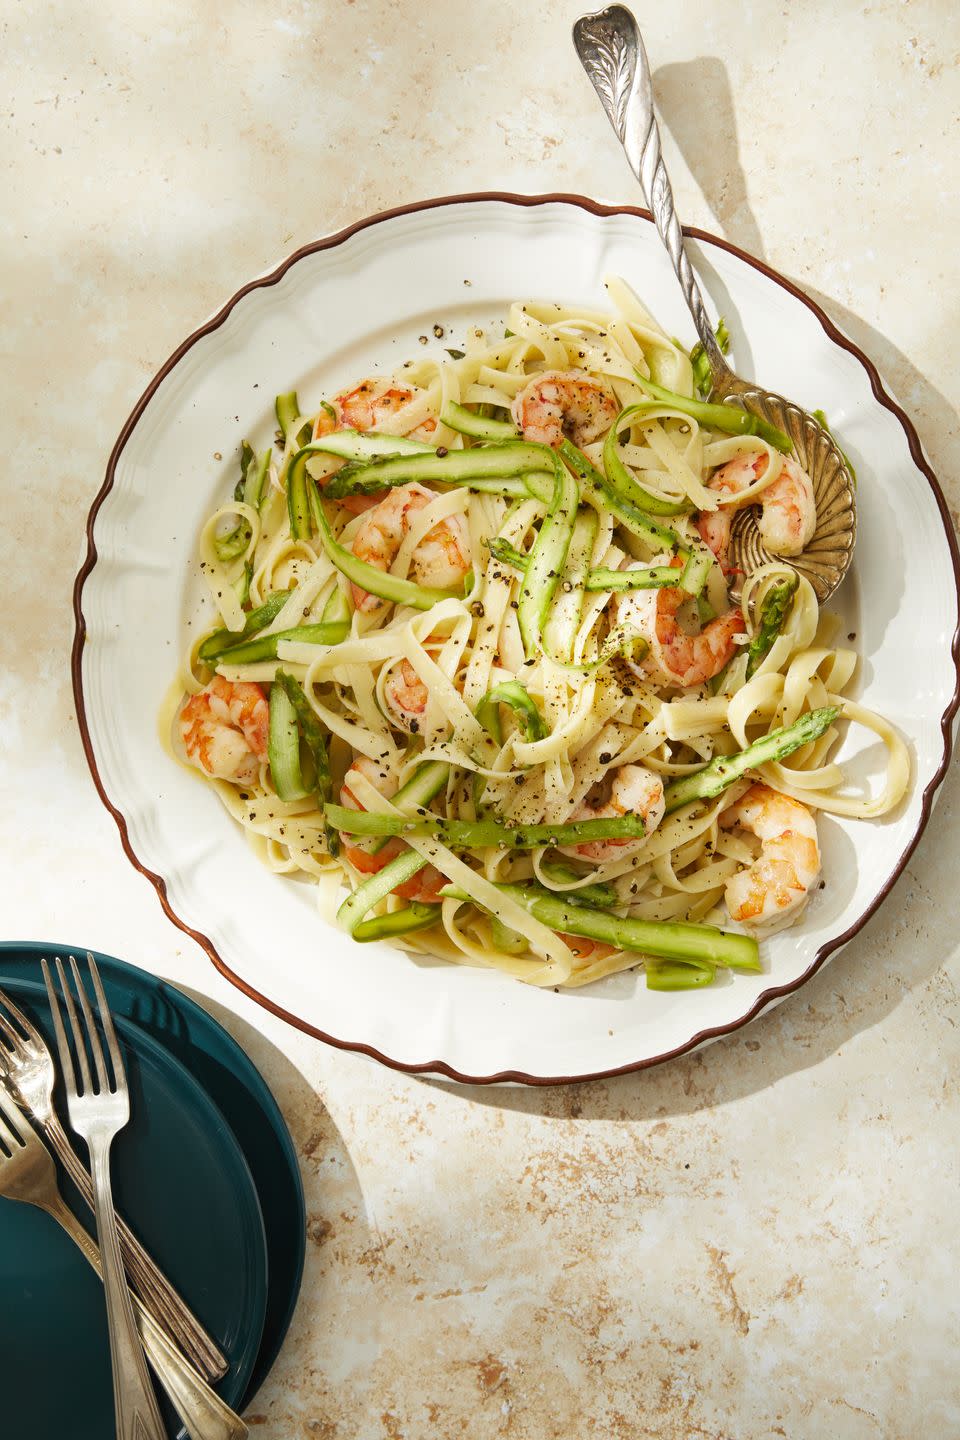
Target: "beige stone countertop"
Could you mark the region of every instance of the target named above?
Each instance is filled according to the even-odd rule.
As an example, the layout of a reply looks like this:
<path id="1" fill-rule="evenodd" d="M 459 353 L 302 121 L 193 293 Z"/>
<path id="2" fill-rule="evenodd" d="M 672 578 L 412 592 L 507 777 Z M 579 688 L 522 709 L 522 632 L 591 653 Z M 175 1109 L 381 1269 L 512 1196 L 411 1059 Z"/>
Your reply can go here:
<path id="1" fill-rule="evenodd" d="M 279 1098 L 301 1157 L 310 1228 L 303 1294 L 281 1357 L 246 1416 L 258 1440 L 423 1440 L 432 1437 L 862 1440 L 960 1437 L 958 890 L 960 785 L 951 771 L 924 841 L 881 911 L 839 958 L 773 1013 L 706 1050 L 637 1077 L 553 1091 L 465 1090 L 406 1077 L 312 1041 L 246 1001 L 163 915 L 151 888 L 124 859 L 114 823 L 98 801 L 81 751 L 69 681 L 70 595 L 87 514 L 118 430 L 147 382 L 177 343 L 242 284 L 300 245 L 378 210 L 424 197 L 475 190 L 566 191 L 632 204 L 640 197 L 568 39 L 577 3 L 240 0 L 9 1 L 0 11 L 3 342 L 0 727 L 3 934 L 89 945 L 145 965 L 195 993 L 249 1051 Z M 762 0 L 724 5 L 638 2 L 681 216 L 750 250 L 806 288 L 872 357 L 911 415 L 956 514 L 960 465 L 960 17 L 952 0 Z"/>

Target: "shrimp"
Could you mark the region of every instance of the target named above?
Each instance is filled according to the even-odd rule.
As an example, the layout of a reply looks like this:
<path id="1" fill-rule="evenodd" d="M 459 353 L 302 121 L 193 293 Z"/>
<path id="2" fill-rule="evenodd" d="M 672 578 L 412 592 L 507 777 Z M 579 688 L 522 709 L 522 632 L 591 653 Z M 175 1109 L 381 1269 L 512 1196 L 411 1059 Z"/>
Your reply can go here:
<path id="1" fill-rule="evenodd" d="M 360 431 L 374 430 L 415 398 L 418 390 L 402 385 L 395 384 L 386 378 L 370 379 L 362 381 L 351 390 L 340 392 L 329 404 L 334 412 L 332 416 L 327 408 L 321 409 L 315 425 L 314 438 L 320 438 L 346 427 Z M 362 513 L 377 504 L 387 492 L 372 495 L 343 496 L 339 502 L 351 513 Z M 437 420 L 429 418 L 409 433 L 412 439 L 430 440 Z"/>
<path id="2" fill-rule="evenodd" d="M 368 781 L 388 800 L 397 790 L 396 780 L 390 773 L 366 757 L 357 756 L 344 778 L 340 794 L 341 803 L 347 808 L 358 811 L 364 809 L 350 788 L 351 776 L 360 776 Z M 408 848 L 398 837 L 391 837 L 375 852 L 364 850 L 355 843 L 355 837 L 341 834 L 342 854 L 356 870 L 365 875 L 374 874 Z M 402 898 L 423 903 L 441 903 L 440 889 L 447 884 L 446 878 L 432 865 L 428 865 L 409 880 L 396 887 L 393 892 Z"/>
<path id="3" fill-rule="evenodd" d="M 731 919 L 756 928 L 775 929 L 798 915 L 821 868 L 816 822 L 806 806 L 758 782 L 720 817 L 722 827 L 740 826 L 761 840 L 760 856 L 752 865 L 736 874 L 727 883 L 724 896 Z"/>
<path id="4" fill-rule="evenodd" d="M 411 524 L 413 514 L 438 497 L 419 483 L 413 482 L 390 490 L 382 501 L 364 517 L 354 536 L 352 547 L 354 555 L 383 572 L 388 571 Z M 451 589 L 469 572 L 471 562 L 469 534 L 462 515 L 453 515 L 437 523 L 417 545 L 410 559 L 417 582 L 430 588 Z M 386 602 L 353 583 L 352 591 L 355 608 L 369 614 Z"/>
<path id="5" fill-rule="evenodd" d="M 547 371 L 536 374 L 514 399 L 511 412 L 525 439 L 558 448 L 565 437 L 580 447 L 589 444 L 605 434 L 616 417 L 619 407 L 615 394 L 609 385 L 581 370 Z"/>
<path id="6" fill-rule="evenodd" d="M 758 528 L 763 543 L 771 553 L 781 556 L 798 556 L 812 539 L 816 528 L 816 509 L 812 483 L 809 477 L 791 457 L 783 457 L 782 471 L 776 480 L 755 498 L 761 509 Z M 717 558 L 725 572 L 729 573 L 728 558 L 733 512 L 737 507 L 736 496 L 764 474 L 768 463 L 766 451 L 738 456 L 717 470 L 707 487 L 732 498 L 721 502 L 718 511 L 700 513 L 697 525 L 701 537 Z"/>
<path id="7" fill-rule="evenodd" d="M 180 734 L 190 762 L 211 776 L 238 784 L 251 784 L 257 779 L 260 762 L 267 756 L 269 733 L 269 705 L 261 687 L 254 683 L 228 681 L 216 674 L 207 687 L 190 698 L 184 706 L 179 719 Z"/>
<path id="8" fill-rule="evenodd" d="M 736 653 L 738 636 L 746 631 L 746 626 L 740 608 L 736 606 L 711 620 L 695 634 L 688 634 L 677 621 L 677 612 L 689 597 L 680 587 L 665 587 L 660 589 L 624 593 L 618 604 L 618 620 L 636 629 L 648 643 L 649 652 L 640 662 L 628 662 L 637 675 L 665 684 L 685 688 L 704 684 L 722 671 Z M 644 567 L 632 564 L 629 569 Z M 667 557 L 659 557 L 658 564 Z"/>
<path id="9" fill-rule="evenodd" d="M 408 660 L 403 659 L 398 670 L 391 671 L 384 684 L 384 697 L 392 711 L 407 731 L 414 733 L 418 731 L 428 703 L 428 689 Z"/>
<path id="10" fill-rule="evenodd" d="M 582 969 L 590 965 L 597 964 L 617 952 L 617 947 L 610 945 L 606 943 L 581 936 L 558 932 L 558 936 L 571 950 L 577 962 L 577 969 Z"/>
<path id="11" fill-rule="evenodd" d="M 622 858 L 641 846 L 646 838 L 658 827 L 663 817 L 665 805 L 663 781 L 660 777 L 645 767 L 626 763 L 614 770 L 611 777 L 607 777 L 592 789 L 571 818 L 576 821 L 633 815 L 640 816 L 644 820 L 645 833 L 643 837 L 595 841 L 561 848 L 569 854 L 590 860 L 597 864 Z"/>

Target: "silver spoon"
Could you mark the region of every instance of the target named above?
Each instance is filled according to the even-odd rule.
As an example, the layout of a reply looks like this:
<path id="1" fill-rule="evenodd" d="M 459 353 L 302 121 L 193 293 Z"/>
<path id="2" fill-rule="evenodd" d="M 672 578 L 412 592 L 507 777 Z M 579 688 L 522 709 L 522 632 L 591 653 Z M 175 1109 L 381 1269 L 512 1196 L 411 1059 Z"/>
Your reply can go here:
<path id="1" fill-rule="evenodd" d="M 663 161 L 646 51 L 634 15 L 617 3 L 574 22 L 573 37 L 578 56 L 623 147 L 628 163 L 642 186 L 660 236 L 669 255 L 711 368 L 713 400 L 736 404 L 786 433 L 792 441 L 796 460 L 812 480 L 817 513 L 816 533 L 801 554 L 787 559 L 771 555 L 761 543 L 754 507 L 744 507 L 735 514 L 730 550 L 731 564 L 746 575 L 772 559 L 790 565 L 810 581 L 821 603 L 835 591 L 850 565 L 856 536 L 855 484 L 850 468 L 829 432 L 810 414 L 784 397 L 738 377 L 728 366 L 708 320 L 700 290 L 686 254 L 682 229 L 676 213 L 670 181 Z"/>

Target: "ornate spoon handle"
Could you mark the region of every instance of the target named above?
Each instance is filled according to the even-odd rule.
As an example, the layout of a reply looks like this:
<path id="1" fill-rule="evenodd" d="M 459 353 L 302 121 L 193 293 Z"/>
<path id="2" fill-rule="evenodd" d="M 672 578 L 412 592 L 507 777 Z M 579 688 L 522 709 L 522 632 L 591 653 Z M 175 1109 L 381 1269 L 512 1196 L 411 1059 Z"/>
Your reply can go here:
<path id="1" fill-rule="evenodd" d="M 574 23 L 573 38 L 579 58 L 624 149 L 628 162 L 642 187 L 662 241 L 670 257 L 699 336 L 716 377 L 729 370 L 711 328 L 697 282 L 685 250 L 681 225 L 677 215 L 669 177 L 663 160 L 660 136 L 653 105 L 652 83 L 646 52 L 634 15 L 622 5 L 614 4 L 599 12 L 583 16 Z"/>

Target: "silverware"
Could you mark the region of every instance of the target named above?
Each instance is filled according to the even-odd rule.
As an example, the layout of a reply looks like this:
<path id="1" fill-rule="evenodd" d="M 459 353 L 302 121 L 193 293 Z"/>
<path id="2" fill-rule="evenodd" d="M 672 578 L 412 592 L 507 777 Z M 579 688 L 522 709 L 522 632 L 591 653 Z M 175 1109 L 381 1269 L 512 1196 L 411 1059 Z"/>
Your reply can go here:
<path id="1" fill-rule="evenodd" d="M 0 1110 L 8 1123 L 0 1119 L 0 1196 L 32 1204 L 50 1214 L 72 1238 L 96 1272 L 102 1277 L 101 1257 L 97 1245 L 73 1215 L 59 1193 L 52 1155 L 0 1081 Z M 134 1297 L 138 1329 L 150 1362 L 193 1440 L 240 1440 L 249 1433 L 245 1424 L 212 1390 L 177 1349 L 138 1297 Z"/>
<path id="2" fill-rule="evenodd" d="M 0 1006 L 5 1008 L 15 1025 L 0 1012 L 0 1077 L 5 1076 L 14 1096 L 41 1126 L 52 1148 L 88 1206 L 93 1209 L 93 1193 L 89 1173 L 71 1145 L 52 1103 L 56 1075 L 53 1057 L 41 1033 L 0 988 Z M 120 1246 L 127 1274 L 154 1316 L 196 1368 L 209 1380 L 219 1379 L 226 1373 L 227 1363 L 224 1355 L 119 1215 L 117 1219 Z"/>
<path id="3" fill-rule="evenodd" d="M 784 397 L 738 377 L 727 364 L 709 322 L 698 285 L 685 250 L 682 229 L 675 210 L 671 185 L 662 157 L 660 137 L 653 105 L 652 83 L 645 48 L 634 16 L 620 4 L 580 17 L 573 26 L 574 44 L 579 58 L 624 149 L 630 167 L 641 184 L 661 238 L 667 250 L 710 365 L 714 400 L 737 404 L 785 432 L 792 441 L 797 460 L 813 482 L 818 524 L 812 540 L 800 555 L 785 560 L 766 551 L 760 539 L 754 509 L 746 506 L 735 514 L 730 550 L 731 564 L 746 575 L 773 558 L 794 568 L 808 578 L 822 602 L 834 592 L 849 567 L 856 536 L 856 505 L 854 481 L 848 464 L 832 436 L 812 415 Z"/>
<path id="4" fill-rule="evenodd" d="M 112 1074 L 108 1071 L 98 1030 L 76 961 L 71 956 L 71 966 L 83 1021 L 82 1026 L 60 959 L 55 963 L 80 1069 L 81 1087 L 78 1083 L 71 1050 L 64 1028 L 58 997 L 46 960 L 41 962 L 56 1036 L 71 1128 L 86 1141 L 90 1156 L 96 1225 L 100 1251 L 110 1341 L 117 1440 L 166 1440 L 166 1434 L 149 1377 L 123 1268 L 113 1208 L 109 1159 L 112 1139 L 129 1122 L 129 1097 L 123 1063 L 107 1003 L 92 956 L 87 958 L 110 1058 Z M 95 1087 L 86 1051 L 84 1033 L 90 1046 L 97 1077 Z"/>

